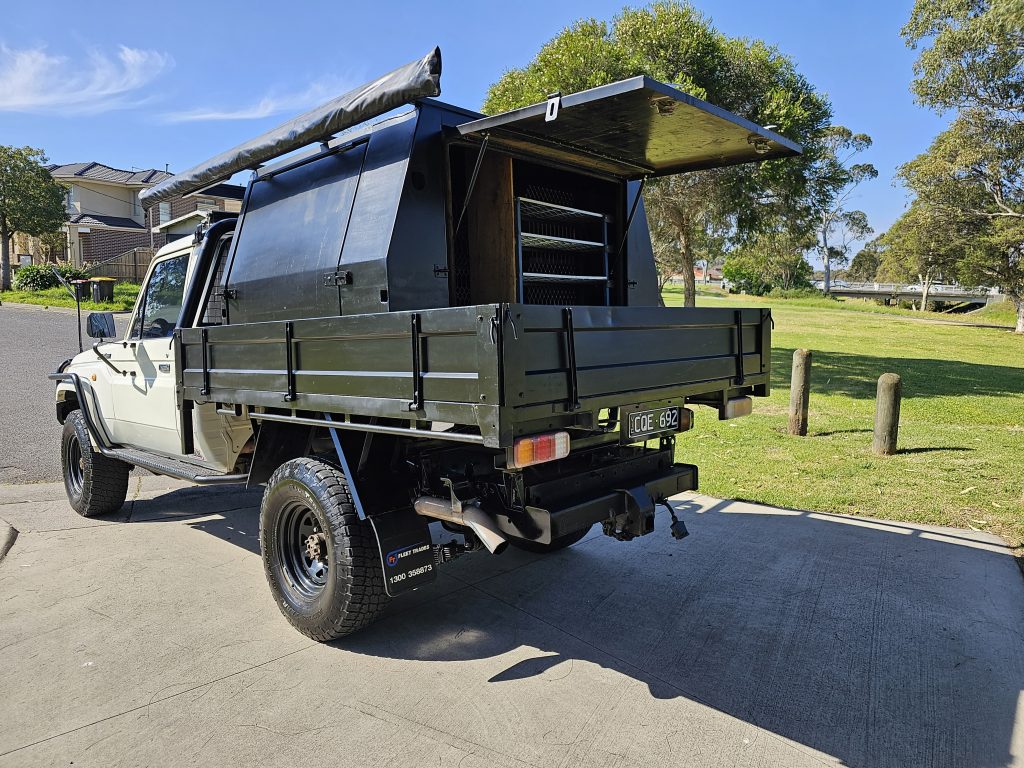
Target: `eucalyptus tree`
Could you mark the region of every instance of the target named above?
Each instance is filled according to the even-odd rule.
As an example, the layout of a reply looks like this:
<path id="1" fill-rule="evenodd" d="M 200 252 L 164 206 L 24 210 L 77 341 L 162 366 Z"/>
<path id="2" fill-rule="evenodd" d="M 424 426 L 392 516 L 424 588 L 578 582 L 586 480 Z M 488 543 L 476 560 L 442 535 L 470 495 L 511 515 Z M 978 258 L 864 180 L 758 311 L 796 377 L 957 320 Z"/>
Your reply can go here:
<path id="1" fill-rule="evenodd" d="M 819 218 L 817 223 L 818 239 L 817 249 L 822 259 L 824 270 L 824 293 L 830 294 L 832 263 L 842 266 L 847 262 L 850 244 L 873 233 L 862 211 L 848 209 L 853 193 L 861 182 L 878 177 L 878 172 L 872 164 L 853 161 L 872 145 L 871 137 L 863 133 L 856 134 L 844 126 L 831 126 L 823 131 L 817 142 L 820 154 L 814 187 L 818 198 Z"/>
<path id="2" fill-rule="evenodd" d="M 945 223 L 953 222 L 972 235 L 963 242 L 958 268 L 965 280 L 997 285 L 1016 303 L 1016 331 L 1024 334 L 1024 124 L 1024 66 L 1024 8 L 1019 0 L 916 0 L 911 16 L 902 31 L 908 45 L 922 50 L 916 63 L 913 90 L 919 102 L 940 112 L 956 110 L 955 118 L 926 151 L 900 169 L 900 177 L 923 204 L 941 213 Z"/>
<path id="3" fill-rule="evenodd" d="M 897 283 L 915 279 L 921 287 L 922 292 L 919 310 L 925 311 L 932 284 L 940 276 L 948 276 L 955 273 L 967 241 L 966 233 L 957 220 L 918 198 L 880 238 L 882 249 L 879 274 Z"/>

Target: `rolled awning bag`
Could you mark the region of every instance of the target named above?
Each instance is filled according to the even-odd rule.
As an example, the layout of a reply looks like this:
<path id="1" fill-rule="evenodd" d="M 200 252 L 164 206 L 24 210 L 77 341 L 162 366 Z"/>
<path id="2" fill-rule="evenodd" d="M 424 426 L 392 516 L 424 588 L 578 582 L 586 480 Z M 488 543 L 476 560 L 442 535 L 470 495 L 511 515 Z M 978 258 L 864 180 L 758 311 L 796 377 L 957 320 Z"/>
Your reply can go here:
<path id="1" fill-rule="evenodd" d="M 440 92 L 441 58 L 440 49 L 436 47 L 422 59 L 411 62 L 284 123 L 277 127 L 170 178 L 142 192 L 139 201 L 145 207 L 197 191 L 230 177 L 239 171 L 255 168 L 269 160 L 334 135 L 341 131 L 421 98 L 438 96 Z"/>

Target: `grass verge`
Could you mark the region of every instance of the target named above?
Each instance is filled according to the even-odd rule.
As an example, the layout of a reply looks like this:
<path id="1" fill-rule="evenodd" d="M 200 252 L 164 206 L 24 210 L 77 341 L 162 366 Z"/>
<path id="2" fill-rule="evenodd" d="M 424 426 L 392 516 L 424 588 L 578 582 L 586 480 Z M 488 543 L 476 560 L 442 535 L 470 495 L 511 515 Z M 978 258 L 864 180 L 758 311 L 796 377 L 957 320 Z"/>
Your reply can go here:
<path id="1" fill-rule="evenodd" d="M 697 409 L 697 427 L 679 442 L 679 459 L 701 466 L 701 491 L 720 497 L 745 499 L 786 507 L 882 517 L 896 520 L 971 528 L 998 533 L 1021 553 L 1024 537 L 1024 337 L 1005 330 L 946 323 L 919 323 L 892 313 L 860 312 L 798 300 L 766 300 L 777 325 L 773 333 L 772 395 L 756 400 L 752 417 L 719 423 L 710 409 Z M 882 458 L 870 453 L 877 378 L 888 371 L 904 378 L 898 455 Z M 800 347 L 813 350 L 809 435 L 803 439 L 786 435 L 791 354 Z M 721 306 L 722 299 L 698 297 L 699 306 Z M 743 297 L 750 306 L 762 303 L 755 297 Z M 679 303 L 667 292 L 668 304 Z"/>
<path id="2" fill-rule="evenodd" d="M 76 304 L 74 300 L 63 287 L 34 291 L 23 291 L 13 290 L 0 293 L 0 301 L 4 301 L 53 307 L 62 307 L 75 308 Z M 121 283 L 114 286 L 114 301 L 101 303 L 90 301 L 82 301 L 81 305 L 83 310 L 96 311 L 127 311 L 132 309 L 140 289 L 139 285 L 128 283 Z"/>

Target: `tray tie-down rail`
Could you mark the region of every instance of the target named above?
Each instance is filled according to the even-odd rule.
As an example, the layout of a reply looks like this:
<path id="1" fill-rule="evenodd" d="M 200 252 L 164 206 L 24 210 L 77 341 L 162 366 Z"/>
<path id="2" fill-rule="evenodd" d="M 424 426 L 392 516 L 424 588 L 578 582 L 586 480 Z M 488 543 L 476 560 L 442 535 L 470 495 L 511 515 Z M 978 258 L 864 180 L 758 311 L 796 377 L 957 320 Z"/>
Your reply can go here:
<path id="1" fill-rule="evenodd" d="M 578 373 L 576 358 L 573 312 L 571 307 L 564 307 L 562 312 L 563 318 L 563 331 L 565 339 L 565 347 L 568 381 L 568 391 L 567 410 L 572 411 L 579 410 L 581 406 L 579 398 Z"/>
<path id="2" fill-rule="evenodd" d="M 424 408 L 424 402 L 422 360 L 422 326 L 420 313 L 412 313 L 411 318 L 412 370 L 413 396 L 409 406 L 409 411 L 418 411 Z"/>

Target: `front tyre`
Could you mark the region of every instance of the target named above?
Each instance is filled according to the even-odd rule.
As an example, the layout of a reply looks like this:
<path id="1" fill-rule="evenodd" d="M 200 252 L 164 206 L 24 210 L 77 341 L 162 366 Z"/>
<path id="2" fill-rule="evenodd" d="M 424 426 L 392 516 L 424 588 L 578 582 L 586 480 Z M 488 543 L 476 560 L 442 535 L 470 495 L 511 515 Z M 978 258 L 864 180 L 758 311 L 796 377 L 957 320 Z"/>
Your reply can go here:
<path id="1" fill-rule="evenodd" d="M 126 498 L 131 466 L 124 462 L 104 456 L 93 449 L 83 414 L 80 410 L 73 410 L 65 420 L 62 435 L 62 447 L 61 452 L 63 477 L 68 498 L 75 511 L 86 518 L 118 511 L 123 505 Z"/>
<path id="2" fill-rule="evenodd" d="M 279 467 L 269 481 L 263 497 L 260 519 L 260 540 L 265 572 L 272 592 L 282 613 L 295 628 L 312 639 L 325 642 L 350 634 L 372 623 L 386 603 L 381 564 L 374 534 L 368 521 L 359 519 L 344 474 L 333 466 L 314 459 L 302 458 L 289 461 Z"/>

